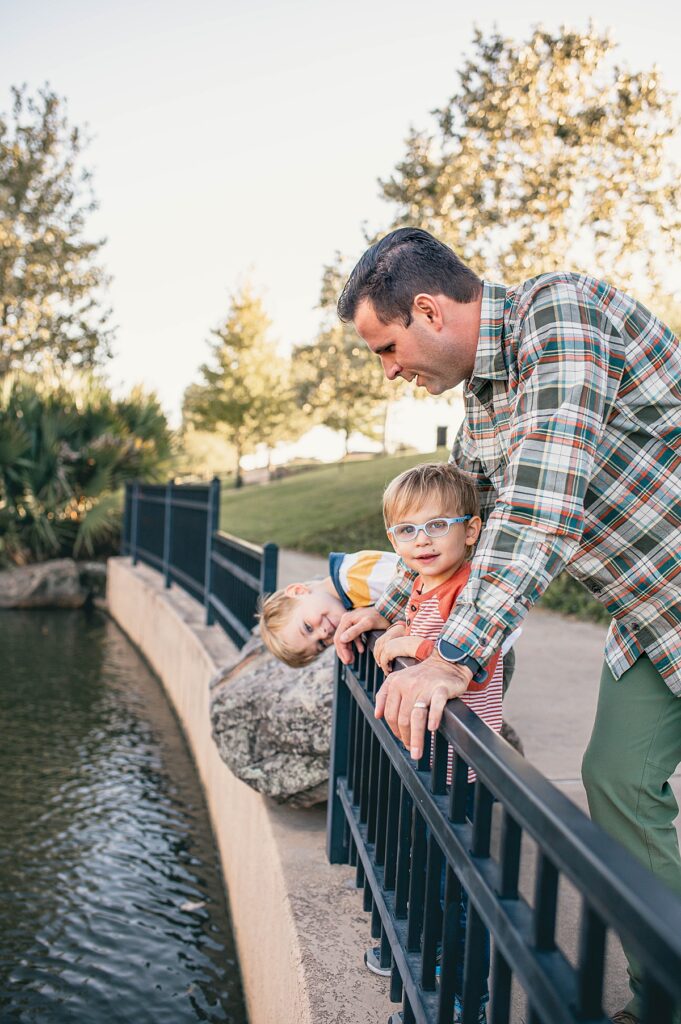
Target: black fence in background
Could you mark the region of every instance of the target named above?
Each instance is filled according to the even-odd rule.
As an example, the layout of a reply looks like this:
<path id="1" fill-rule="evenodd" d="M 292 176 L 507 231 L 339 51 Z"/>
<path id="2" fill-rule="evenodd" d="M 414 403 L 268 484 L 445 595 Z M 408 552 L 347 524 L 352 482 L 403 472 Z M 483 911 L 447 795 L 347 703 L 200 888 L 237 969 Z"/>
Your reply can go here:
<path id="1" fill-rule="evenodd" d="M 134 564 L 144 562 L 163 574 L 166 588 L 175 582 L 205 606 L 207 624 L 218 623 L 240 648 L 247 641 L 255 624 L 259 596 L 276 590 L 278 549 L 273 543 L 260 547 L 219 531 L 220 481 L 215 479 L 209 484 L 178 484 L 171 481 L 164 485 L 135 482 L 126 484 L 121 550 L 122 554 L 131 556 Z"/>
<path id="2" fill-rule="evenodd" d="M 390 999 L 403 1004 L 403 1024 L 452 1024 L 457 968 L 462 969 L 463 1024 L 476 1024 L 486 973 L 486 928 L 493 938 L 488 1024 L 507 1024 L 512 1018 L 512 986 L 520 986 L 527 1000 L 526 1024 L 605 1024 L 609 1020 L 602 1007 L 608 930 L 614 932 L 642 966 L 644 977 L 643 1024 L 670 1024 L 681 1007 L 681 901 L 459 701 L 448 704 L 440 729 L 416 766 L 384 722 L 374 719 L 374 696 L 384 677 L 368 650 L 350 666 L 336 665 L 327 843 L 330 862 L 356 864 L 358 886 L 364 889 L 364 909 L 371 913 L 371 935 L 380 943 L 381 966 L 391 968 Z M 562 883 L 571 884 L 582 901 L 577 953 L 562 949 L 557 938 L 558 895 Z M 521 894 L 521 864 L 536 851 L 534 897 Z M 465 949 L 462 945 L 460 901 L 462 890 L 468 896 Z M 448 745 L 455 749 L 452 783 L 447 783 Z M 478 774 L 475 783 L 468 783 L 468 765 Z M 474 810 L 471 814 L 469 784 L 474 786 Z"/>

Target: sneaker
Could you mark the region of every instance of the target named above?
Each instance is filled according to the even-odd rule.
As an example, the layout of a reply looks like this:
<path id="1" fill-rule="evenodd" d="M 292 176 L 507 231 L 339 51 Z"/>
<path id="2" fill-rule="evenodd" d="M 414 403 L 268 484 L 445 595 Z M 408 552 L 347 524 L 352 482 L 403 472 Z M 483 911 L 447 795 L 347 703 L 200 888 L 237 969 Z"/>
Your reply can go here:
<path id="1" fill-rule="evenodd" d="M 463 1020 L 463 1008 L 459 997 L 455 995 L 455 999 L 453 1024 L 460 1024 Z M 480 1004 L 479 1011 L 477 1020 L 477 1024 L 487 1024 L 486 1004 Z"/>
<path id="2" fill-rule="evenodd" d="M 611 1019 L 612 1024 L 641 1024 L 640 1019 L 628 1011 L 624 1009 L 615 1013 Z"/>
<path id="3" fill-rule="evenodd" d="M 390 977 L 391 973 L 391 967 L 382 967 L 380 963 L 380 946 L 369 948 L 364 952 L 364 963 L 368 970 L 377 975 L 384 977 Z"/>

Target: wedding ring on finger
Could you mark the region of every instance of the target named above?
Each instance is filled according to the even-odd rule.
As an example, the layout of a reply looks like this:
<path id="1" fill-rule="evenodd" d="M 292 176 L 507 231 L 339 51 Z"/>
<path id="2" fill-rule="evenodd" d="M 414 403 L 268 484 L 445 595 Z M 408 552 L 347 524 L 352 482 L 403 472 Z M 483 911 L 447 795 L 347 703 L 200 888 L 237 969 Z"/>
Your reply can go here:
<path id="1" fill-rule="evenodd" d="M 414 709 L 425 709 L 427 710 L 429 706 L 428 703 L 422 700 L 418 700 L 413 705 Z"/>

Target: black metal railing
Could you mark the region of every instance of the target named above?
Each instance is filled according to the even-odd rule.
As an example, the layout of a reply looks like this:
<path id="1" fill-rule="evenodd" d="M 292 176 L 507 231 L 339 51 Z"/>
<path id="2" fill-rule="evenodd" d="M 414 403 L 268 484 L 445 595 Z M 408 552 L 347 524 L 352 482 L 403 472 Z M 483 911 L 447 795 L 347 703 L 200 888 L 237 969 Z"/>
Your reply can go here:
<path id="1" fill-rule="evenodd" d="M 133 563 L 144 562 L 163 574 L 166 587 L 176 583 L 205 605 L 207 624 L 218 622 L 240 648 L 246 642 L 256 621 L 256 613 L 259 596 L 276 590 L 278 549 L 273 543 L 260 547 L 219 531 L 220 481 L 215 479 L 209 484 L 177 484 L 173 480 L 164 485 L 135 482 L 126 484 L 121 547 L 121 553 L 132 557 Z"/>
<path id="2" fill-rule="evenodd" d="M 681 1007 L 681 901 L 458 700 L 448 704 L 439 730 L 416 766 L 382 720 L 374 719 L 374 696 L 384 677 L 368 650 L 349 667 L 336 665 L 327 845 L 330 862 L 356 864 L 358 885 L 364 889 L 364 909 L 371 913 L 371 934 L 380 944 L 382 966 L 391 968 L 390 999 L 403 1003 L 404 1024 L 451 1024 L 455 989 L 462 998 L 464 1024 L 475 1024 L 487 976 L 486 945 L 489 931 L 492 945 L 490 1024 L 508 1024 L 512 1019 L 512 985 L 525 991 L 528 1024 L 606 1024 L 603 1002 L 607 934 L 612 930 L 643 970 L 643 1024 L 670 1024 Z M 568 955 L 557 940 L 558 889 L 563 880 L 577 890 L 581 904 L 578 950 Z M 524 894 L 519 883 L 523 859 L 536 844 L 534 895 Z M 467 895 L 465 950 L 462 946 L 461 892 Z M 455 750 L 452 783 L 446 782 L 449 744 Z M 475 783 L 468 783 L 468 766 L 478 775 Z M 470 809 L 469 786 L 474 786 L 474 812 Z"/>

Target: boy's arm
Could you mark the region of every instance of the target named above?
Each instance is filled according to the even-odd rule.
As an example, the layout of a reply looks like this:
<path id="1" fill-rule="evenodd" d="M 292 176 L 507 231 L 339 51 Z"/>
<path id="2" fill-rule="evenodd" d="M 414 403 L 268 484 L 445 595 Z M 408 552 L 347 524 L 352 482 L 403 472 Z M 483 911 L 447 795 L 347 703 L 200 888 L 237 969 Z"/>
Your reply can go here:
<path id="1" fill-rule="evenodd" d="M 364 645 L 361 639 L 361 634 L 376 630 L 384 630 L 402 618 L 414 581 L 418 574 L 408 569 L 401 558 L 397 566 L 397 572 L 382 595 L 373 607 L 355 609 L 344 614 L 339 623 L 334 640 L 338 656 L 344 664 L 350 664 L 354 657 L 353 643 L 361 653 L 364 649 Z"/>
<path id="2" fill-rule="evenodd" d="M 375 605 L 376 610 L 391 623 L 403 617 L 403 613 L 406 607 L 414 582 L 418 576 L 417 572 L 408 568 L 401 558 L 397 565 L 396 573 Z"/>
<path id="3" fill-rule="evenodd" d="M 397 658 L 404 657 L 415 658 L 420 645 L 424 643 L 422 638 L 414 635 L 396 634 L 389 636 L 390 629 L 380 639 L 374 647 L 374 657 L 386 675 L 391 671 L 391 663 Z"/>

